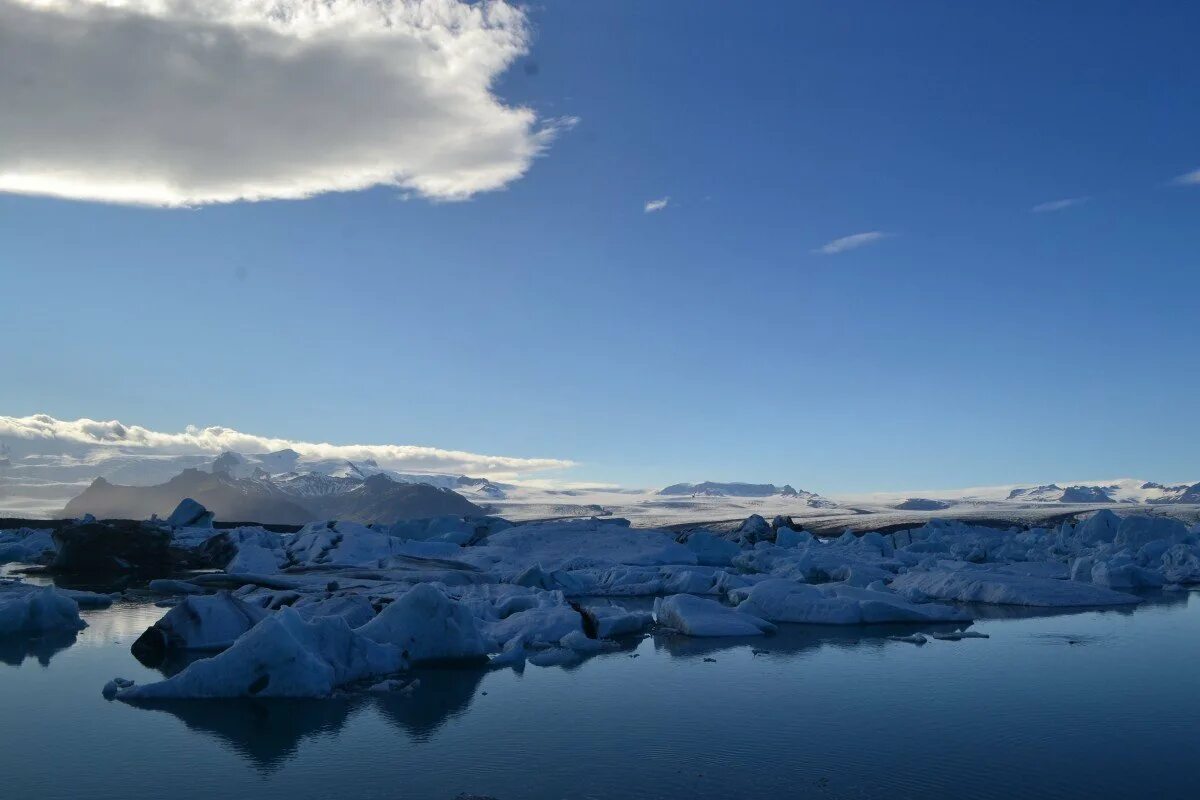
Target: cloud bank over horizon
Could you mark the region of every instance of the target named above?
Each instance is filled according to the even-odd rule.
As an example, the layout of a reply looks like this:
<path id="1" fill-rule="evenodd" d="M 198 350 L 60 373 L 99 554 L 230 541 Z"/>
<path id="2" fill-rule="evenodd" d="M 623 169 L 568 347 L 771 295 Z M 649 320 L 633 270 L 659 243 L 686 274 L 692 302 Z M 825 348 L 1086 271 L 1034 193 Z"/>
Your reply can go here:
<path id="1" fill-rule="evenodd" d="M 481 192 L 500 189 L 521 177 L 559 132 L 577 122 L 575 118 L 541 119 L 531 108 L 507 105 L 492 92 L 496 78 L 529 49 L 530 29 L 524 11 L 499 0 L 477 3 L 451 0 L 0 0 L 0 51 L 6 58 L 0 81 L 0 192 L 154 206 L 186 206 L 247 200 L 290 199 L 388 184 L 433 200 L 463 200 Z"/>
<path id="2" fill-rule="evenodd" d="M 313 443 L 251 434 L 220 426 L 187 426 L 183 432 L 159 432 L 141 426 L 83 418 L 75 420 L 60 420 L 43 413 L 26 417 L 0 416 L 0 440 L 10 457 L 19 458 L 27 454 L 59 453 L 84 455 L 89 451 L 107 448 L 117 451 L 162 455 L 217 455 L 227 450 L 247 454 L 259 454 L 291 449 L 308 459 L 374 460 L 381 467 L 403 472 L 456 473 L 499 480 L 512 479 L 525 474 L 565 469 L 576 465 L 570 460 L 550 458 L 527 458 L 489 455 L 417 445 Z"/>

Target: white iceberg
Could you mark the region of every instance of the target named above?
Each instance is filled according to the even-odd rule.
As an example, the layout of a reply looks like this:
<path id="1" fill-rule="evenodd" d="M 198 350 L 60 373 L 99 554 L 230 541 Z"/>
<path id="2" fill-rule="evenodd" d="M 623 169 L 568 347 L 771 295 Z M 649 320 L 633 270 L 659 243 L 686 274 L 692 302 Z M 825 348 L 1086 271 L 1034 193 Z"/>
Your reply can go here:
<path id="1" fill-rule="evenodd" d="M 435 586 L 423 583 L 415 586 L 387 606 L 372 620 L 355 631 L 373 641 L 397 647 L 410 663 L 449 660 L 484 660 L 488 649 L 468 606 L 449 598 Z"/>
<path id="2" fill-rule="evenodd" d="M 405 661 L 399 648 L 390 644 L 380 644 L 352 630 L 340 617 L 324 617 L 305 622 L 294 609 L 285 607 L 258 624 L 220 654 L 194 662 L 178 674 L 164 681 L 123 689 L 116 697 L 124 701 L 171 699 L 262 697 L 314 698 L 329 696 L 336 688 L 355 681 L 385 676 L 403 669 Z"/>

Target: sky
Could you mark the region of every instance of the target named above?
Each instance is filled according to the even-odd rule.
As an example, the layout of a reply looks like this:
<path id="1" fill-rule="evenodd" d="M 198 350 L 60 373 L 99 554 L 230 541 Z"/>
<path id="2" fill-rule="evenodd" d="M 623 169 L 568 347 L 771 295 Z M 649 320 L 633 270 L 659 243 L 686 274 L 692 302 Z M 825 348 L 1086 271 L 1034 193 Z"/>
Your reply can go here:
<path id="1" fill-rule="evenodd" d="M 642 486 L 711 479 L 786 483 L 827 493 L 1136 476 L 1166 482 L 1198 480 L 1200 369 L 1200 48 L 1200 7 L 1193 3 L 969 4 L 950 2 L 549 2 L 521 7 L 461 7 L 452 0 L 393 6 L 387 29 L 360 4 L 338 0 L 336 19 L 299 13 L 284 21 L 264 17 L 267 1 L 160 4 L 157 0 L 0 0 L 0 131 L 0 414 L 116 420 L 163 432 L 210 424 L 291 441 L 417 445 L 576 465 L 537 477 Z"/>

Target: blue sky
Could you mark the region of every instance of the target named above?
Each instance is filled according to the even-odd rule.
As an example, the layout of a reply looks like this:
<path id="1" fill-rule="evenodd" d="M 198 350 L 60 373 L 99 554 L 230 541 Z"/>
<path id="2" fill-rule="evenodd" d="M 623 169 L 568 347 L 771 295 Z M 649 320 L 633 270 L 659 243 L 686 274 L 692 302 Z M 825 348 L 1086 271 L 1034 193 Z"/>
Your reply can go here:
<path id="1" fill-rule="evenodd" d="M 1162 481 L 1198 480 L 1200 186 L 1172 181 L 1200 167 L 1200 53 L 1194 45 L 1200 10 L 1195 4 L 1071 4 L 553 2 L 528 9 L 533 44 L 493 86 L 505 105 L 531 107 L 541 120 L 577 116 L 522 176 L 462 202 L 434 202 L 393 186 L 283 200 L 169 209 L 0 193 L 3 360 L 0 413 L 119 419 L 166 431 L 197 423 L 310 441 L 424 444 L 494 454 L 569 458 L 581 464 L 560 478 L 641 485 L 707 479 L 787 482 L 825 492 L 943 487 L 1132 475 Z M 858 248 L 824 255 L 821 246 L 866 231 L 887 234 Z M 1076 204 L 1034 213 L 1034 206 L 1070 199 Z M 644 204 L 662 197 L 667 207 L 647 214 Z"/>

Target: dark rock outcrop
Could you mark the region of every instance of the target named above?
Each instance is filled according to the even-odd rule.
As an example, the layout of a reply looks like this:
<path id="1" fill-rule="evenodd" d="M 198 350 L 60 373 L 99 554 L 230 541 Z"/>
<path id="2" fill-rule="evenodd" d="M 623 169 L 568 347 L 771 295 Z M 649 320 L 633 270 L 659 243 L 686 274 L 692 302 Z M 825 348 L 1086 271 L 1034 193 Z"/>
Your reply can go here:
<path id="1" fill-rule="evenodd" d="M 180 555 L 171 546 L 170 533 L 156 526 L 126 521 L 94 522 L 68 526 L 54 532 L 53 537 L 59 550 L 49 567 L 51 571 L 62 574 L 97 576 L 132 575 L 147 577 L 169 575 L 180 562 Z"/>

